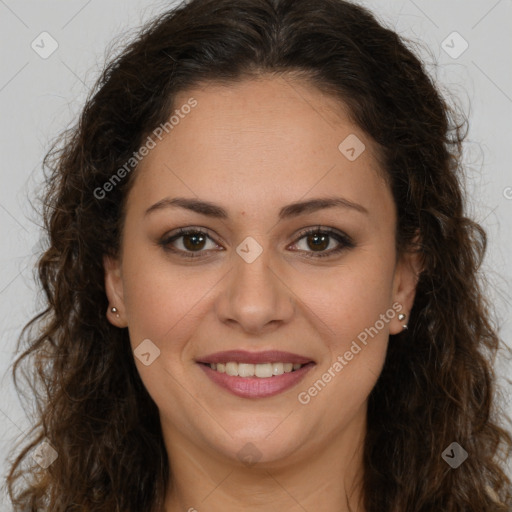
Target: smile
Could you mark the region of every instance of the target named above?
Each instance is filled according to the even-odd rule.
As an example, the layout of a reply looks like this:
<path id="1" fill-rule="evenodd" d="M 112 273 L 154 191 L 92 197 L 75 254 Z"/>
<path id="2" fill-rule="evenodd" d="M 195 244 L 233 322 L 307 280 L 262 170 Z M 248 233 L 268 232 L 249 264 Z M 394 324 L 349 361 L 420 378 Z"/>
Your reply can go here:
<path id="1" fill-rule="evenodd" d="M 250 377 L 267 378 L 284 374 L 300 369 L 304 365 L 298 364 L 278 362 L 274 363 L 252 364 L 248 363 L 229 362 L 225 363 L 211 363 L 210 368 L 220 373 L 225 373 L 230 376 Z"/>
<path id="2" fill-rule="evenodd" d="M 273 396 L 283 392 L 298 384 L 315 364 L 311 359 L 294 354 L 278 351 L 270 351 L 255 353 L 240 351 L 229 351 L 218 353 L 202 358 L 197 362 L 208 378 L 215 384 L 237 396 L 247 398 L 261 398 Z"/>

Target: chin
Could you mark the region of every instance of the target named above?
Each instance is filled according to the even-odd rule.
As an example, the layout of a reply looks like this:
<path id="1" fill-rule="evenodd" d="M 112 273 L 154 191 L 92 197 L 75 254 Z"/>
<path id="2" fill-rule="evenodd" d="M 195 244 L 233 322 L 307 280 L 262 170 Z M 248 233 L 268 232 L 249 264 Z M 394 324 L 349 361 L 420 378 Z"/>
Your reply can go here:
<path id="1" fill-rule="evenodd" d="M 286 461 L 293 453 L 295 456 L 302 445 L 303 447 L 307 439 L 306 433 L 291 432 L 289 428 L 285 429 L 283 425 L 278 426 L 280 422 L 273 421 L 271 428 L 260 428 L 254 426 L 251 428 L 246 425 L 245 428 L 238 431 L 229 431 L 233 435 L 225 438 L 225 442 L 219 445 L 217 438 L 216 443 L 212 443 L 212 447 L 224 456 L 236 462 L 240 462 L 245 465 L 253 465 L 257 463 L 260 466 L 266 463 L 272 464 Z"/>

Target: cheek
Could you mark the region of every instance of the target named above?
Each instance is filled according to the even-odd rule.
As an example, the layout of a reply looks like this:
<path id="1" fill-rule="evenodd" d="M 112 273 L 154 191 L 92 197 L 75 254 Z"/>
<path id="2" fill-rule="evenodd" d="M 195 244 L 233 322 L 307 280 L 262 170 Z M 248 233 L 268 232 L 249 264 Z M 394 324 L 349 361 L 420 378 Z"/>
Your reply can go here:
<path id="1" fill-rule="evenodd" d="M 391 253 L 389 257 L 376 257 L 374 252 L 367 251 L 338 269 L 335 274 L 321 279 L 307 280 L 309 284 L 301 290 L 308 308 L 315 313 L 311 318 L 317 318 L 316 327 L 324 334 L 322 350 L 325 356 L 315 378 L 306 381 L 298 392 L 302 394 L 297 397 L 300 404 L 332 421 L 332 426 L 347 421 L 362 407 L 375 384 L 383 366 L 386 354 L 389 334 L 389 323 L 396 313 L 391 306 L 393 275 L 393 261 Z M 311 286 L 314 280 L 316 287 Z"/>
<path id="2" fill-rule="evenodd" d="M 219 276 L 217 271 L 206 271 L 200 266 L 185 268 L 172 263 L 161 256 L 149 255 L 145 258 L 134 253 L 126 257 L 123 264 L 125 268 L 124 285 L 125 306 L 129 321 L 131 342 L 134 347 L 144 339 L 148 338 L 154 342 L 162 352 L 176 352 L 182 350 L 205 315 L 210 303 L 209 292 L 214 292 Z"/>
<path id="3" fill-rule="evenodd" d="M 378 329 L 383 331 L 383 338 L 387 338 L 389 321 L 382 325 L 380 315 L 390 311 L 389 317 L 395 312 L 391 307 L 393 284 L 393 256 L 385 257 L 376 256 L 374 251 L 360 252 L 341 265 L 328 271 L 318 271 L 308 274 L 304 272 L 295 276 L 294 291 L 303 303 L 307 306 L 304 310 L 305 316 L 309 310 L 309 316 L 328 344 L 324 348 L 332 351 L 345 351 L 345 347 L 350 347 L 350 341 L 378 322 Z"/>
<path id="4" fill-rule="evenodd" d="M 391 289 L 389 281 L 382 280 L 377 288 L 369 275 L 356 274 L 353 272 L 341 281 L 343 286 L 334 288 L 329 294 L 329 300 L 315 311 L 329 329 L 325 326 L 322 349 L 324 356 L 315 377 L 306 380 L 297 392 L 297 400 L 312 418 L 321 417 L 325 420 L 325 428 L 334 429 L 346 426 L 366 404 L 368 396 L 374 387 L 381 372 L 386 357 L 389 335 L 389 322 L 396 312 L 390 306 L 389 298 Z M 321 300 L 320 296 L 312 296 L 310 304 Z"/>
<path id="5" fill-rule="evenodd" d="M 133 253 L 122 260 L 125 267 L 124 291 L 126 312 L 129 319 L 129 336 L 135 363 L 144 386 L 161 411 L 175 410 L 174 423 L 185 422 L 183 429 L 191 428 L 185 413 L 190 396 L 184 390 L 182 382 L 187 382 L 192 357 L 190 341 L 211 305 L 207 291 L 212 290 L 218 278 L 215 273 L 197 270 L 194 275 L 189 270 L 183 270 L 162 258 L 143 258 L 139 255 Z M 146 367 L 137 356 L 137 349 L 144 340 L 150 340 L 151 364 Z M 158 356 L 153 359 L 153 344 L 158 350 Z"/>

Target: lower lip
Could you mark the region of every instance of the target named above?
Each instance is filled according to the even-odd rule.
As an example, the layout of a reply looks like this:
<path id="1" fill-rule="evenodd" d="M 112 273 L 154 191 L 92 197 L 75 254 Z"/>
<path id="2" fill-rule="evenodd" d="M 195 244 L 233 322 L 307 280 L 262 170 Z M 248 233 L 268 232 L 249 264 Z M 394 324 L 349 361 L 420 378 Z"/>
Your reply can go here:
<path id="1" fill-rule="evenodd" d="M 221 373 L 215 370 L 211 369 L 209 365 L 199 363 L 199 365 L 212 381 L 235 395 L 246 398 L 260 398 L 273 396 L 283 392 L 298 384 L 315 364 L 311 362 L 294 371 L 267 378 L 230 376 L 225 373 Z"/>

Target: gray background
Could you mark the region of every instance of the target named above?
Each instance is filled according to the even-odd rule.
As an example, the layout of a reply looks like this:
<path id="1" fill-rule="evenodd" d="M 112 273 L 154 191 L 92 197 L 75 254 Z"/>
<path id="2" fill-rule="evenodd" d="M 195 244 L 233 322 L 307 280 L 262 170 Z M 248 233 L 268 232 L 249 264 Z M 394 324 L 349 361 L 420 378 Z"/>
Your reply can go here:
<path id="1" fill-rule="evenodd" d="M 0 184 L 0 337 L 0 461 L 2 478 L 5 473 L 7 453 L 31 423 L 31 406 L 21 402 L 14 390 L 10 370 L 15 354 L 15 344 L 23 325 L 40 307 L 41 296 L 34 283 L 33 268 L 39 246 L 40 221 L 29 203 L 42 179 L 41 161 L 53 138 L 76 118 L 90 88 L 100 72 L 108 45 L 116 38 L 133 34 L 135 28 L 173 3 L 147 0 L 70 0 L 66 1 L 0 0 L 1 67 L 0 80 L 1 179 Z M 510 343 L 512 333 L 510 287 L 512 280 L 510 260 L 512 253 L 512 238 L 509 220 L 512 213 L 512 126 L 512 60 L 512 0 L 451 0 L 440 2 L 424 0 L 380 0 L 359 2 L 376 12 L 380 20 L 404 36 L 420 43 L 415 47 L 427 64 L 427 68 L 447 98 L 454 98 L 470 119 L 470 129 L 465 147 L 470 214 L 486 228 L 489 238 L 488 254 L 482 270 L 489 283 L 489 293 L 498 315 L 502 337 Z M 39 53 L 51 49 L 51 40 L 39 34 L 46 31 L 58 44 L 56 51 L 45 60 L 30 46 L 39 43 Z M 510 363 L 501 358 L 497 366 L 500 384 L 512 376 Z M 507 414 L 512 415 L 509 385 L 504 398 Z M 2 487 L 0 511 L 10 510 Z M 469 47 L 459 56 L 465 40 Z"/>

